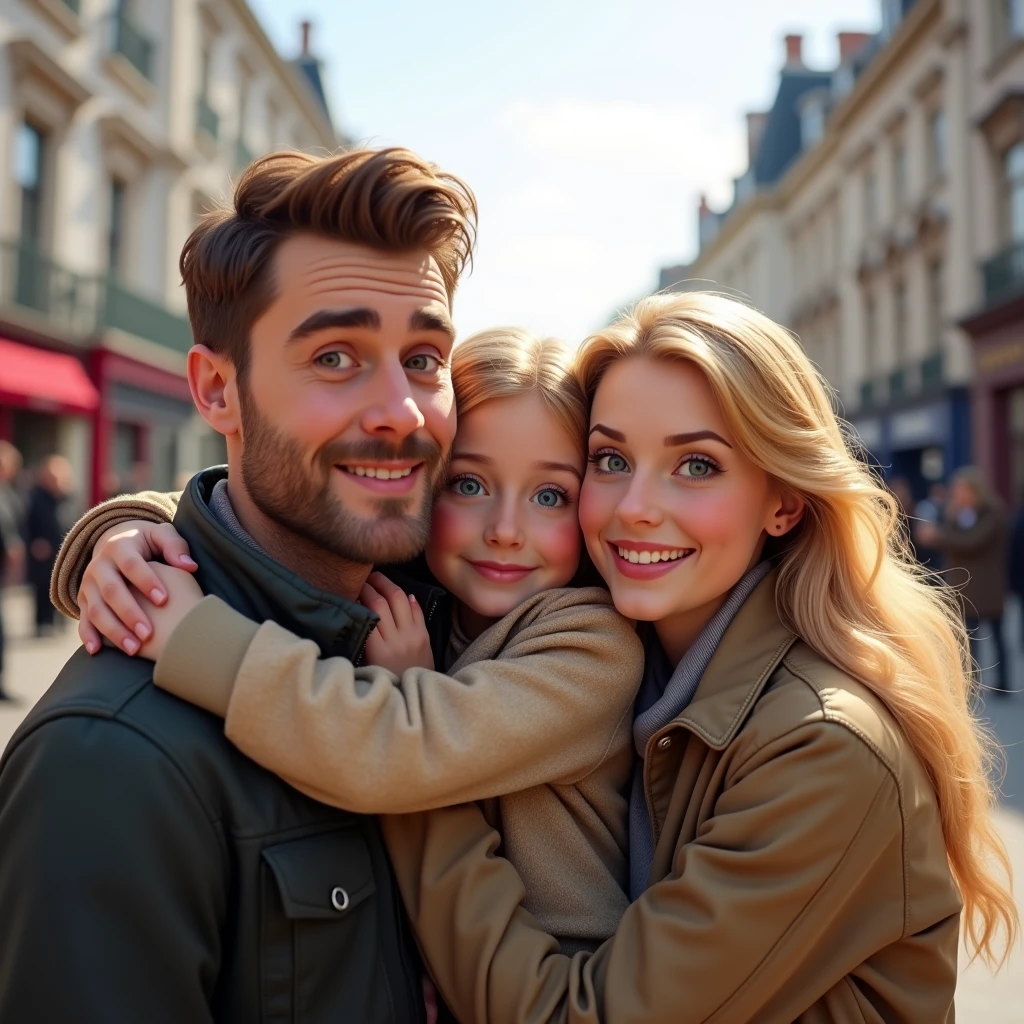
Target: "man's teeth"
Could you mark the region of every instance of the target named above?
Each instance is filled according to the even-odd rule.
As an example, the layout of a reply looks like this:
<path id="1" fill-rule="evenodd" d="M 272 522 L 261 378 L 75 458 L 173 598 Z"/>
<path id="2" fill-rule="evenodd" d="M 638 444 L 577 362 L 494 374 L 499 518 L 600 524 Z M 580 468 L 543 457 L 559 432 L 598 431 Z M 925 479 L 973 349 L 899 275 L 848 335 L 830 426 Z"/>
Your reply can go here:
<path id="1" fill-rule="evenodd" d="M 386 480 L 389 479 L 398 479 L 406 477 L 410 475 L 413 467 L 409 467 L 404 469 L 393 469 L 357 466 L 356 467 L 342 466 L 345 471 L 354 475 Z"/>
<path id="2" fill-rule="evenodd" d="M 661 551 L 642 551 L 628 550 L 622 547 L 617 547 L 618 553 L 621 558 L 634 564 L 646 564 L 671 561 L 678 559 L 689 553 L 689 549 L 668 549 Z"/>

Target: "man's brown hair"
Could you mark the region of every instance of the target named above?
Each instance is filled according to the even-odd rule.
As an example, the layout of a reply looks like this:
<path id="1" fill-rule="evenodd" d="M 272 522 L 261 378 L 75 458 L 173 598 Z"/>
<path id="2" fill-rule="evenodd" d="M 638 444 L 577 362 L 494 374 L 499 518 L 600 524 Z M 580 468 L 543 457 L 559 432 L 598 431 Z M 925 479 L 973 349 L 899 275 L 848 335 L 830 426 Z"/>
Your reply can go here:
<path id="1" fill-rule="evenodd" d="M 478 207 L 471 189 L 457 177 L 441 171 L 405 148 L 357 150 L 320 158 L 299 152 L 279 152 L 257 159 L 243 174 L 236 187 L 232 205 L 209 212 L 189 236 L 179 262 L 195 342 L 229 356 L 243 380 L 247 369 L 251 326 L 274 300 L 273 257 L 280 242 L 303 231 L 394 253 L 426 251 L 437 261 L 450 301 L 459 278 L 472 256 Z"/>

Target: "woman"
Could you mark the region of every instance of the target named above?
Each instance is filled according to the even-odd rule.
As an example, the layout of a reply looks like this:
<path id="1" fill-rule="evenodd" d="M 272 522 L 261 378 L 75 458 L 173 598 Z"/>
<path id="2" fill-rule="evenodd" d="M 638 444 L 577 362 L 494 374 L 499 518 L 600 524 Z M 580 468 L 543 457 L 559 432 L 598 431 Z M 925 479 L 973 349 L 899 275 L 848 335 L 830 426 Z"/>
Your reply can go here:
<path id="1" fill-rule="evenodd" d="M 979 469 L 969 465 L 957 471 L 952 477 L 944 520 L 939 523 L 920 523 L 917 532 L 918 539 L 942 552 L 947 570 L 947 582 L 961 592 L 973 661 L 980 666 L 980 630 L 982 623 L 990 624 L 996 650 L 997 692 L 1005 694 L 1011 689 L 1003 633 L 1003 610 L 1009 584 L 1009 559 L 1006 517 L 1001 501 L 993 492 Z"/>
<path id="2" fill-rule="evenodd" d="M 630 809 L 633 901 L 612 938 L 595 953 L 567 959 L 519 906 L 523 888 L 476 808 L 468 805 L 385 822 L 401 886 L 413 919 L 437 936 L 423 947 L 430 969 L 457 1017 L 464 1021 L 952 1021 L 962 903 L 969 950 L 997 960 L 999 931 L 1012 940 L 1018 924 L 1012 897 L 991 869 L 1008 863 L 990 822 L 989 749 L 970 712 L 965 634 L 953 594 L 928 584 L 905 552 L 893 500 L 850 453 L 819 377 L 794 339 L 764 316 L 724 298 L 692 294 L 652 297 L 581 348 L 578 371 L 592 403 L 590 461 L 579 508 L 587 546 L 621 614 L 650 623 L 647 670 L 633 728 L 641 764 Z M 684 549 L 684 559 L 663 562 L 662 550 Z"/>

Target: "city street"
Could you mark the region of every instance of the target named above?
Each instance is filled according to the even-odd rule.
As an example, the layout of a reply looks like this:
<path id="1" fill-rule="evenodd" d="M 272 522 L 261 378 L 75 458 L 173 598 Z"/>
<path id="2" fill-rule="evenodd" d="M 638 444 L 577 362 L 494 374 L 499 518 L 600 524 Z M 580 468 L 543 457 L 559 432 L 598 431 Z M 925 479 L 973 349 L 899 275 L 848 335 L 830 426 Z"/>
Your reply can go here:
<path id="1" fill-rule="evenodd" d="M 31 608 L 27 593 L 16 591 L 6 593 L 4 609 L 9 638 L 7 687 L 23 702 L 16 706 L 0 704 L 0 746 L 4 746 L 33 702 L 43 693 L 78 644 L 73 627 L 49 640 L 31 639 L 30 620 Z M 1007 698 L 989 697 L 985 714 L 1007 753 L 1007 773 L 1003 788 L 1004 801 L 997 820 L 1013 860 L 1019 906 L 1024 917 L 1024 691 Z M 980 962 L 964 969 L 958 991 L 957 1020 L 969 1024 L 1022 1024 L 1024 1012 L 1024 949 L 1019 944 L 1007 966 L 995 977 Z M 1019 615 L 1008 615 L 1008 649 L 1020 651 Z M 1018 659 L 1017 688 L 1024 687 L 1024 659 Z"/>

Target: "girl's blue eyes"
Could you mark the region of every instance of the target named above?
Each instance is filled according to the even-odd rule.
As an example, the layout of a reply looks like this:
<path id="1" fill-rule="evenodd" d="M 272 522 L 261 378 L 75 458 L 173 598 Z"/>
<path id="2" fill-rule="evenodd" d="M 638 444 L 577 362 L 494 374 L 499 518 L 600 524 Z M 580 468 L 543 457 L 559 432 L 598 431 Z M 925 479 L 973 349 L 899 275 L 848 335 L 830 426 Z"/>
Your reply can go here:
<path id="1" fill-rule="evenodd" d="M 569 503 L 570 499 L 568 494 L 559 488 L 551 486 L 540 489 L 530 500 L 544 508 L 556 508 L 561 507 Z M 463 476 L 454 479 L 449 482 L 449 489 L 455 494 L 462 497 L 472 498 L 484 495 L 486 491 L 481 481 L 473 477 Z"/>

